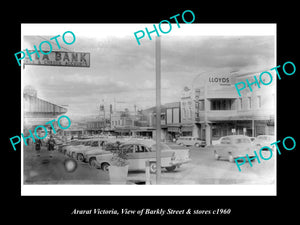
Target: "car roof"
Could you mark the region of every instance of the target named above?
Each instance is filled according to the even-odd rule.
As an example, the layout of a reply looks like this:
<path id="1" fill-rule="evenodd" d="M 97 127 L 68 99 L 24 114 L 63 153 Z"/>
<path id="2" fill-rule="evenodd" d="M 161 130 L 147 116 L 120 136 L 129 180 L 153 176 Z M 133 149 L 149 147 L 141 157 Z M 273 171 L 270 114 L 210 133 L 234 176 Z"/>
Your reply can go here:
<path id="1" fill-rule="evenodd" d="M 228 138 L 232 139 L 241 138 L 251 138 L 249 136 L 241 135 L 227 135 L 229 136 L 224 136 L 220 138 Z"/>
<path id="2" fill-rule="evenodd" d="M 95 139 L 78 139 L 78 141 L 84 141 L 82 142 L 88 141 L 97 140 Z"/>
<path id="3" fill-rule="evenodd" d="M 157 142 L 153 141 L 148 140 L 150 141 L 135 140 L 131 140 L 133 141 L 128 141 L 121 144 L 124 145 L 137 144 L 135 145 L 139 144 L 146 145 L 146 146 L 150 146 L 154 144 L 157 144 L 155 143 Z"/>
<path id="4" fill-rule="evenodd" d="M 272 137 L 273 138 L 275 136 L 271 135 L 258 135 L 257 138 L 260 137 Z"/>

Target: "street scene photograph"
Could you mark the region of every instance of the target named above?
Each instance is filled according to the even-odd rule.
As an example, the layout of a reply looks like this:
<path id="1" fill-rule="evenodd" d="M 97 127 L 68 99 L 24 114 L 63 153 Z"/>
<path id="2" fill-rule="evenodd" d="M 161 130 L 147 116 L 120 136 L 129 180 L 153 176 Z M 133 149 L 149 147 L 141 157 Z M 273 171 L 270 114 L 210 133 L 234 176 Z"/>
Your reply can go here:
<path id="1" fill-rule="evenodd" d="M 22 85 L 22 132 L 24 136 L 22 140 L 22 186 L 45 185 L 124 185 L 128 186 L 141 185 L 149 186 L 164 185 L 211 185 L 215 187 L 249 185 L 276 185 L 276 148 L 270 144 L 276 142 L 276 72 L 270 69 L 276 67 L 276 32 L 268 32 L 247 24 L 252 30 L 235 24 L 205 27 L 198 24 L 182 24 L 177 31 L 175 25 L 169 34 L 153 32 L 147 35 L 137 43 L 134 32 L 145 29 L 154 30 L 153 24 L 22 24 L 22 49 L 27 55 L 20 62 Z M 246 84 L 239 94 L 235 85 L 242 82 Z M 265 75 L 256 80 L 263 71 L 268 71 L 274 78 Z M 269 25 L 271 31 L 275 30 L 273 25 Z"/>

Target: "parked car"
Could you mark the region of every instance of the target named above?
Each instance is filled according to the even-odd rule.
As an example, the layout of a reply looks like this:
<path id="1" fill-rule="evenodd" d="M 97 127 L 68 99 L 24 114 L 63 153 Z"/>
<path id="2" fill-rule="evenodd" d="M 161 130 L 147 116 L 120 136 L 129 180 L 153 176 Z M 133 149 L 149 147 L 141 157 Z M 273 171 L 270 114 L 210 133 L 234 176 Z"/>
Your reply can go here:
<path id="1" fill-rule="evenodd" d="M 225 137 L 218 138 L 220 139 L 212 140 L 212 145 L 215 145 L 220 144 L 221 140 L 226 137 L 228 136 L 223 136 Z M 252 143 L 253 143 L 256 138 L 254 137 L 249 137 Z"/>
<path id="2" fill-rule="evenodd" d="M 124 139 L 114 139 L 109 138 L 105 139 L 100 139 L 99 146 L 90 147 L 89 149 L 79 152 L 77 152 L 77 159 L 80 161 L 88 163 L 90 160 L 90 158 L 92 158 L 98 155 L 109 153 L 110 153 L 110 151 L 115 150 L 120 146 L 118 145 L 123 144 L 128 141 Z"/>
<path id="3" fill-rule="evenodd" d="M 66 155 L 71 157 L 72 151 L 73 151 L 78 148 L 82 148 L 81 147 L 90 145 L 91 141 L 90 143 L 90 140 L 78 140 L 78 143 L 80 144 L 73 146 L 66 146 L 63 152 Z"/>
<path id="4" fill-rule="evenodd" d="M 101 148 L 97 148 L 92 150 L 87 151 L 83 153 L 83 158 L 84 156 L 83 162 L 88 162 L 86 163 L 92 162 L 92 165 L 91 163 L 89 164 L 93 167 L 95 167 L 95 164 L 93 164 L 93 160 L 94 160 L 97 155 L 107 154 L 111 154 L 111 151 L 116 150 L 117 150 L 120 144 L 122 144 L 122 142 L 114 140 L 110 140 L 104 142 Z"/>
<path id="5" fill-rule="evenodd" d="M 259 135 L 259 137 L 258 135 L 253 143 L 257 149 L 258 150 L 263 147 L 266 146 L 271 147 L 273 150 L 274 148 L 274 146 L 270 146 L 271 143 L 275 142 L 275 137 L 270 135 Z M 262 151 L 264 150 L 263 148 Z M 266 148 L 265 150 L 267 150 Z"/>
<path id="6" fill-rule="evenodd" d="M 186 146 L 205 147 L 206 144 L 204 140 L 202 140 L 199 138 L 188 136 L 182 136 L 184 137 L 179 137 L 177 141 L 175 142 L 180 145 Z"/>
<path id="7" fill-rule="evenodd" d="M 175 155 L 175 159 L 173 161 L 174 165 L 175 163 L 176 165 L 177 166 L 172 169 L 174 170 L 182 165 L 187 163 L 191 161 L 189 151 L 190 151 L 189 148 L 188 148 L 184 146 L 168 145 L 165 143 L 161 143 L 162 147 L 162 149 L 168 149 L 174 151 Z M 152 149 L 154 151 L 156 151 L 156 143 L 151 146 L 153 146 Z M 170 172 L 170 169 L 169 170 Z"/>
<path id="8" fill-rule="evenodd" d="M 119 148 L 124 148 L 128 151 L 129 171 L 138 170 L 145 170 L 145 162 L 148 161 L 150 162 L 150 172 L 155 173 L 156 171 L 156 144 L 152 140 L 152 144 L 149 142 L 142 143 L 138 142 L 130 142 L 120 145 Z M 190 161 L 189 154 L 182 155 L 186 153 L 190 150 L 182 151 L 182 154 L 176 154 L 176 151 L 170 149 L 170 147 L 163 143 L 161 143 L 161 167 L 166 169 L 168 171 L 172 171 L 181 165 Z M 107 150 L 106 153 L 93 157 L 89 159 L 89 164 L 94 167 L 103 169 L 104 171 L 108 171 L 108 167 L 111 165 L 112 161 L 113 154 Z"/>
<path id="9" fill-rule="evenodd" d="M 98 139 L 95 139 L 87 141 L 84 145 L 77 148 L 72 149 L 69 154 L 70 154 L 71 157 L 80 161 L 83 161 L 84 159 L 83 153 L 87 151 L 98 149 L 102 149 L 101 143 L 103 142 Z"/>
<path id="10" fill-rule="evenodd" d="M 250 157 L 256 156 L 254 154 L 254 150 L 253 145 L 249 137 L 248 136 L 240 135 L 229 135 L 231 136 L 226 136 L 221 138 L 220 140 L 220 144 L 216 144 L 213 148 L 214 150 L 214 156 L 217 161 L 221 158 L 225 158 L 229 160 L 231 162 L 235 162 L 235 158 L 242 157 L 246 157 L 246 153 Z"/>
<path id="11" fill-rule="evenodd" d="M 221 138 L 213 140 L 212 139 L 212 144 L 213 146 L 219 144 L 220 144 L 222 137 Z"/>
<path id="12" fill-rule="evenodd" d="M 77 140 L 70 140 L 72 141 L 67 141 L 66 143 L 61 145 L 58 147 L 58 151 L 64 153 L 68 145 L 69 146 L 75 146 L 81 144 L 81 142 Z"/>
<path id="13" fill-rule="evenodd" d="M 251 142 L 253 143 L 256 139 L 256 137 L 250 137 Z"/>

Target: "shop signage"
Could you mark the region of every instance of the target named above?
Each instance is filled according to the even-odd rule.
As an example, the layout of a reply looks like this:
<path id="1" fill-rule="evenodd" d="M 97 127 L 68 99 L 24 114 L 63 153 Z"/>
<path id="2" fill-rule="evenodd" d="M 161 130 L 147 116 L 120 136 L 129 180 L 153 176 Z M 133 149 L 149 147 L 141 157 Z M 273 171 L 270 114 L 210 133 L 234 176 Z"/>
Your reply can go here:
<path id="1" fill-rule="evenodd" d="M 179 132 L 180 131 L 179 127 L 169 127 L 166 129 L 170 132 Z"/>
<path id="2" fill-rule="evenodd" d="M 231 86 L 230 78 L 228 77 L 224 77 L 210 76 L 208 79 L 209 84 L 217 84 L 221 86 Z"/>
<path id="3" fill-rule="evenodd" d="M 192 132 L 193 128 L 192 126 L 183 126 L 181 129 L 182 132 Z"/>
<path id="4" fill-rule="evenodd" d="M 42 55 L 39 57 L 33 57 L 32 56 L 31 61 L 28 56 L 25 57 L 24 62 L 25 65 L 38 65 L 53 66 L 57 66 L 78 67 L 90 67 L 90 53 L 82 52 L 73 52 L 55 51 L 51 51 L 50 53 L 46 55 Z M 29 52 L 33 52 L 35 50 L 29 50 Z"/>
<path id="5" fill-rule="evenodd" d="M 14 54 L 19 66 L 21 66 L 20 61 L 25 58 L 27 57 L 30 60 L 28 61 L 32 61 L 32 56 L 35 55 L 36 59 L 38 59 L 43 55 L 47 57 L 48 55 L 52 53 L 52 51 L 53 47 L 51 42 L 50 41 L 54 39 L 56 43 L 57 48 L 60 49 L 61 49 L 58 39 L 61 36 L 59 35 L 56 36 L 51 38 L 50 37 L 49 41 L 41 41 L 39 45 L 39 52 L 38 50 L 36 46 L 37 45 L 33 45 L 34 50 L 29 51 L 31 50 L 26 49 L 23 51 L 18 52 Z M 71 31 L 66 31 L 62 36 L 62 38 L 63 42 L 67 45 L 71 45 L 75 42 L 76 38 L 74 33 Z M 73 38 L 74 39 L 70 42 L 65 39 L 65 35 L 67 34 L 71 34 Z M 43 45 L 46 45 L 44 44 L 48 45 L 49 51 L 43 51 Z M 20 58 L 18 57 L 20 54 Z"/>

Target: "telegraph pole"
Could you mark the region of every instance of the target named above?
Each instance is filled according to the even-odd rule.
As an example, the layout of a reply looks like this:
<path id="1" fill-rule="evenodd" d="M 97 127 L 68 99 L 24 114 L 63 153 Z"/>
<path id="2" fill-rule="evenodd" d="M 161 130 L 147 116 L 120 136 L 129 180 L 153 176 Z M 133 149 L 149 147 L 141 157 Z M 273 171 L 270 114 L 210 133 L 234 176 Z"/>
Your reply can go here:
<path id="1" fill-rule="evenodd" d="M 156 184 L 160 184 L 161 176 L 161 151 L 160 147 L 161 137 L 161 44 L 160 37 L 156 37 L 155 44 L 156 60 L 155 58 L 156 72 L 156 147 L 157 145 L 156 152 L 156 168 L 157 166 L 156 175 Z"/>

